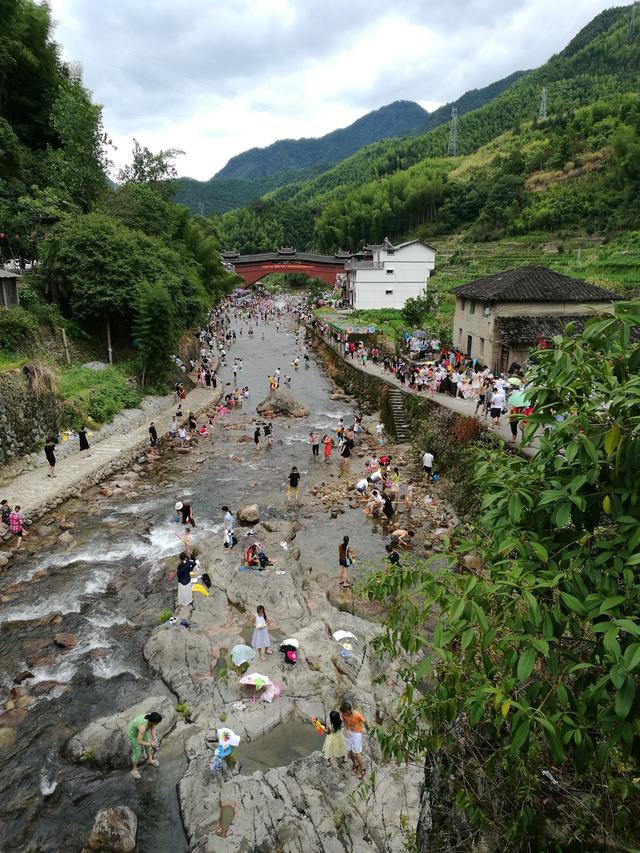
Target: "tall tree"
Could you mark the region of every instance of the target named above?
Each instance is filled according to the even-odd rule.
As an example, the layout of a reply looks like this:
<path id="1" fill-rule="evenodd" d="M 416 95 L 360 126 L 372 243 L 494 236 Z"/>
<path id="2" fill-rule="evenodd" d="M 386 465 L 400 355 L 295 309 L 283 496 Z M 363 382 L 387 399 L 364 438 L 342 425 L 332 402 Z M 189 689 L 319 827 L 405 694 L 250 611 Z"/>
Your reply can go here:
<path id="1" fill-rule="evenodd" d="M 136 318 L 134 324 L 134 329 L 140 354 L 142 382 L 143 386 L 159 383 L 166 379 L 171 364 L 169 357 L 174 350 L 177 337 L 174 310 L 167 290 L 159 283 L 151 284 L 143 281 L 138 289 L 135 302 Z"/>

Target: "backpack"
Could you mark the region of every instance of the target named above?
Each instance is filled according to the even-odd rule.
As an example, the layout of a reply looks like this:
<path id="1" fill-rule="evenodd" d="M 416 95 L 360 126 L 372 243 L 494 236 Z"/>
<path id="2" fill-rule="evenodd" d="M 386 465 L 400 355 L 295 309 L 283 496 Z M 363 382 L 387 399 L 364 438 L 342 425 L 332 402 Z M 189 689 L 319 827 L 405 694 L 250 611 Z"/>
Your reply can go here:
<path id="1" fill-rule="evenodd" d="M 290 650 L 285 653 L 285 659 L 284 657 L 285 662 L 291 665 L 295 664 L 297 660 L 297 652 L 294 650 Z"/>
<path id="2" fill-rule="evenodd" d="M 210 588 L 211 586 L 211 580 L 209 574 L 205 572 L 205 574 L 204 572 L 201 577 L 202 583 L 206 586 L 204 587 Z"/>

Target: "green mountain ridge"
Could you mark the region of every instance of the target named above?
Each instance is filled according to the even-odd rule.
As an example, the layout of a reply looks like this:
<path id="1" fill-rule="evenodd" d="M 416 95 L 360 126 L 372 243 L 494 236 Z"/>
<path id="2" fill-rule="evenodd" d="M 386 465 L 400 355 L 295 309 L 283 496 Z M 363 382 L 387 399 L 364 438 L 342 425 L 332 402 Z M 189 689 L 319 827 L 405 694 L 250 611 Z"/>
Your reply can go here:
<path id="1" fill-rule="evenodd" d="M 497 238 L 506 233 L 523 234 L 536 229 L 618 230 L 634 226 L 637 204 L 634 192 L 640 167 L 638 87 L 640 83 L 640 33 L 631 26 L 630 6 L 605 10 L 578 33 L 564 49 L 539 68 L 524 74 L 488 103 L 461 116 L 458 122 L 458 158 L 446 158 L 449 124 L 441 125 L 423 134 L 374 142 L 320 175 L 279 188 L 239 210 L 226 214 L 216 225 L 222 245 L 232 245 L 244 251 L 263 251 L 282 243 L 325 251 L 358 247 L 362 242 L 418 236 L 427 237 L 471 228 L 474 238 Z M 547 89 L 548 120 L 537 123 L 542 87 Z"/>
<path id="2" fill-rule="evenodd" d="M 428 114 L 420 105 L 412 101 L 400 100 L 384 106 L 361 117 L 347 127 L 338 129 L 317 138 L 283 139 L 263 148 L 255 147 L 231 158 L 225 166 L 213 177 L 220 178 L 239 178 L 247 180 L 257 180 L 276 174 L 319 164 L 333 164 L 352 154 L 364 145 L 382 138 L 405 135 L 425 121 Z"/>
<path id="3" fill-rule="evenodd" d="M 254 199 L 283 186 L 302 183 L 323 173 L 369 144 L 385 139 L 419 135 L 449 121 L 453 103 L 446 104 L 430 113 L 412 101 L 396 101 L 364 116 L 346 128 L 339 129 L 319 138 L 278 141 L 264 148 L 253 148 L 230 159 L 223 169 L 206 182 L 188 178 L 179 178 L 175 200 L 196 213 L 225 212 L 249 203 Z M 527 72 L 517 71 L 507 77 L 482 88 L 467 91 L 455 102 L 460 116 L 489 102 Z"/>

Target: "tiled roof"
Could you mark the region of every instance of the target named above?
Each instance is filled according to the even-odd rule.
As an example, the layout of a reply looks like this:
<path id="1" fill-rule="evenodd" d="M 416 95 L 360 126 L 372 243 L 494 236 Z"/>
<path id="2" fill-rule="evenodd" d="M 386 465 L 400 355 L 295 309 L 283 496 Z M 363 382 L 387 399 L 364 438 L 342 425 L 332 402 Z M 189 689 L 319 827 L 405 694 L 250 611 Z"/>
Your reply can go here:
<path id="1" fill-rule="evenodd" d="M 564 334 L 567 324 L 571 323 L 575 324 L 570 334 L 578 334 L 583 331 L 586 322 L 595 315 L 587 314 L 585 315 L 561 315 L 510 317 L 500 317 L 496 318 L 499 335 L 502 343 L 509 346 L 534 345 L 542 340 L 551 340 L 555 335 Z"/>
<path id="2" fill-rule="evenodd" d="M 574 302 L 578 303 L 591 302 L 606 302 L 624 299 L 618 294 L 573 278 L 558 273 L 541 266 L 524 266 L 483 277 L 469 283 L 452 288 L 451 292 L 457 296 L 487 302 Z"/>
<path id="3" fill-rule="evenodd" d="M 236 265 L 240 265 L 248 263 L 272 262 L 285 264 L 293 262 L 314 262 L 339 266 L 344 265 L 344 259 L 337 258 L 333 255 L 318 255 L 313 253 L 299 252 L 295 252 L 295 254 L 280 254 L 276 252 L 270 253 L 263 253 L 252 255 L 240 255 L 235 258 L 229 260 Z"/>

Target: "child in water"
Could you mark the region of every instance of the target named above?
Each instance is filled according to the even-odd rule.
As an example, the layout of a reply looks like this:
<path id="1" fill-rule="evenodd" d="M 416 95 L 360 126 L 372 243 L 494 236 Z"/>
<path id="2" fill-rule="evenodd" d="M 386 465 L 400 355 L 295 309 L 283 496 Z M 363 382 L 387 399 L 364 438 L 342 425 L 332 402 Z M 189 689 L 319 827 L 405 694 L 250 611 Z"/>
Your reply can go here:
<path id="1" fill-rule="evenodd" d="M 337 758 L 341 766 L 346 758 L 346 744 L 342 721 L 340 713 L 334 710 L 330 712 L 329 719 L 329 725 L 323 728 L 327 734 L 322 749 L 325 760 L 326 766 L 331 766 L 332 758 Z"/>

